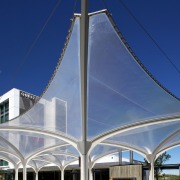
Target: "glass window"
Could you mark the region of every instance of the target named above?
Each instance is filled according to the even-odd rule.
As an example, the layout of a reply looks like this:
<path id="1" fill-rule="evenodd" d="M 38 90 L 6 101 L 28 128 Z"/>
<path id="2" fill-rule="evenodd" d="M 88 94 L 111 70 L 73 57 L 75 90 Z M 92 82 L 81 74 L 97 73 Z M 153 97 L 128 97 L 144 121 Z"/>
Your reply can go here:
<path id="1" fill-rule="evenodd" d="M 0 104 L 0 123 L 3 123 L 9 120 L 9 100 L 7 100 L 3 102 Z M 0 166 L 8 166 L 8 162 L 1 159 L 0 162 Z"/>
<path id="2" fill-rule="evenodd" d="M 7 100 L 3 102 L 0 104 L 0 123 L 1 123 L 5 122 L 9 120 L 9 100 Z"/>
<path id="3" fill-rule="evenodd" d="M 4 112 L 4 108 L 2 104 L 0 107 L 1 114 L 5 113 Z"/>
<path id="4" fill-rule="evenodd" d="M 9 112 L 9 101 L 7 101 L 4 106 L 5 106 L 5 112 Z"/>
<path id="5" fill-rule="evenodd" d="M 4 122 L 4 118 L 6 117 L 2 116 L 1 117 L 1 123 L 3 123 Z"/>
<path id="6" fill-rule="evenodd" d="M 6 114 L 5 115 L 5 122 L 9 120 L 9 113 L 8 113 Z"/>

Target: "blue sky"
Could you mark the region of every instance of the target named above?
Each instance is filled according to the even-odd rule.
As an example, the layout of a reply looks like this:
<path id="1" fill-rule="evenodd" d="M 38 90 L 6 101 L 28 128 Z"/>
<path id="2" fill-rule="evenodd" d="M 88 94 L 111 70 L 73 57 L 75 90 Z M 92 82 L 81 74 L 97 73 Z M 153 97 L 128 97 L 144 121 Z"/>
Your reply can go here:
<path id="1" fill-rule="evenodd" d="M 0 32 L 0 82 L 0 95 L 14 87 L 19 88 L 37 95 L 40 95 L 46 86 L 55 67 L 65 42 L 67 33 L 70 25 L 73 12 L 80 12 L 80 1 L 78 0 L 74 8 L 75 0 L 62 0 L 52 17 L 47 21 L 49 17 L 59 0 L 38 0 L 26 1 L 20 0 L 16 1 L 10 0 L 2 0 L 0 6 L 0 21 L 1 25 Z M 122 5 L 119 0 L 98 0 L 100 1 L 91 0 L 89 3 L 89 12 L 100 10 L 105 8 L 104 2 L 112 15 L 114 20 L 128 43 L 140 60 L 157 80 L 170 91 L 180 98 L 180 78 L 179 73 L 171 64 L 142 29 L 130 15 L 126 9 Z M 180 29 L 180 14 L 179 10 L 180 0 L 157 0 L 148 1 L 138 0 L 134 1 L 130 0 L 125 0 L 125 4 L 143 26 L 170 58 L 179 70 L 180 68 L 180 53 L 179 49 L 180 35 L 179 36 Z M 44 29 L 45 22 L 47 23 Z"/>
<path id="2" fill-rule="evenodd" d="M 2 0 L 0 3 L 0 95 L 15 87 L 39 96 L 45 88 L 54 70 L 61 52 L 63 48 L 70 25 L 73 12 L 80 12 L 80 1 L 70 0 L 47 0 L 29 1 L 19 0 L 15 1 L 11 0 Z M 139 0 L 134 1 L 130 0 L 123 1 L 134 16 L 150 35 L 156 41 L 158 45 L 166 54 L 176 67 L 175 69 L 169 60 L 163 54 L 149 37 L 124 7 L 119 0 L 91 0 L 89 3 L 89 12 L 108 8 L 119 29 L 132 49 L 144 65 L 161 84 L 176 96 L 180 98 L 180 53 L 179 49 L 180 35 L 180 13 L 179 9 L 180 5 L 180 0 L 153 0 L 149 1 Z M 172 159 L 167 163 L 180 163 L 180 149 L 176 148 L 172 152 Z M 58 2 L 61 2 L 55 12 L 51 15 Z"/>

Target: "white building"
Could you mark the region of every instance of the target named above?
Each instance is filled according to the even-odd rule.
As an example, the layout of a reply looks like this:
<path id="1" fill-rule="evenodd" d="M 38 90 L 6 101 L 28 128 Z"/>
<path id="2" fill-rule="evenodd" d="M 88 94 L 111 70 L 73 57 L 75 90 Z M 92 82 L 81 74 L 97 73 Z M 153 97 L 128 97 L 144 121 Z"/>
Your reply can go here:
<path id="1" fill-rule="evenodd" d="M 22 91 L 18 89 L 13 88 L 13 89 L 4 94 L 0 97 L 0 119 L 2 124 L 4 122 L 10 120 L 22 114 L 23 113 L 33 105 L 36 101 L 38 97 L 29 93 Z"/>

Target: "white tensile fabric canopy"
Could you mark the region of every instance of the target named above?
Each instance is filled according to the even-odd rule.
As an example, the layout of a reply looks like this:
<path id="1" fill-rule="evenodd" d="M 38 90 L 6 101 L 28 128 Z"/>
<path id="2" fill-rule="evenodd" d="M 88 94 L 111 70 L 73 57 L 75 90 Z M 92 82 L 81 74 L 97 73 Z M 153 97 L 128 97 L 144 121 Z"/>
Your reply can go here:
<path id="1" fill-rule="evenodd" d="M 155 159 L 158 155 L 166 150 L 180 145 L 180 100 L 171 94 L 157 82 L 143 66 L 131 50 L 117 29 L 111 17 L 106 11 L 89 14 L 88 58 L 87 75 L 87 129 L 82 129 L 82 119 L 80 57 L 80 15 L 75 15 L 73 19 L 72 24 L 65 47 L 56 69 L 46 90 L 38 101 L 31 109 L 21 116 L 0 125 L 0 148 L 1 146 L 0 156 L 14 164 L 16 170 L 20 164 L 24 167 L 24 175 L 26 172 L 25 168 L 28 164 L 37 172 L 44 166 L 50 163 L 54 163 L 63 171 L 70 163 L 78 160 L 78 158 L 85 154 L 89 162 L 88 168 L 91 169 L 98 158 L 113 152 L 118 152 L 121 148 L 132 150 L 137 152 L 144 156 L 150 162 L 152 166 Z M 86 151 L 81 151 L 83 130 L 87 131 Z"/>

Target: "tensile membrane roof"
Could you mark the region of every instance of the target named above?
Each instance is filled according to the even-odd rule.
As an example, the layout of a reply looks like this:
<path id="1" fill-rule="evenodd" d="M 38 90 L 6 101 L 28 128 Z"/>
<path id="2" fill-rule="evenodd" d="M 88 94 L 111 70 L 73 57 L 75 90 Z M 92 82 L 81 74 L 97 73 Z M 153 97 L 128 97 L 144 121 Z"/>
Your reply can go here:
<path id="1" fill-rule="evenodd" d="M 87 141 L 91 143 L 88 153 L 92 161 L 111 152 L 119 151 L 121 149 L 126 149 L 133 150 L 141 154 L 145 157 L 149 154 L 157 155 L 165 150 L 180 145 L 180 103 L 179 99 L 170 93 L 155 80 L 142 64 L 132 51 L 115 25 L 112 18 L 107 11 L 102 11 L 89 14 L 88 56 L 87 81 Z M 0 125 L 0 136 L 1 140 L 0 147 L 1 151 L 0 156 L 10 160 L 15 164 L 20 164 L 25 161 L 31 166 L 38 169 L 52 162 L 61 168 L 77 160 L 80 153 L 78 144 L 82 139 L 83 128 L 82 127 L 82 119 L 80 59 L 80 15 L 74 15 L 74 16 L 64 49 L 49 84 L 37 103 L 29 110 L 21 116 Z M 6 154 L 3 149 L 7 149 Z"/>

